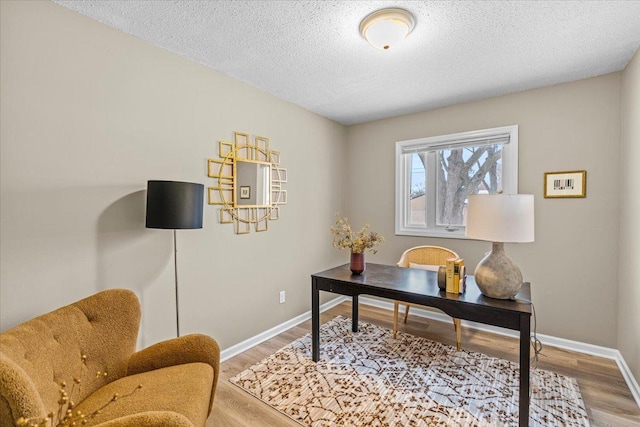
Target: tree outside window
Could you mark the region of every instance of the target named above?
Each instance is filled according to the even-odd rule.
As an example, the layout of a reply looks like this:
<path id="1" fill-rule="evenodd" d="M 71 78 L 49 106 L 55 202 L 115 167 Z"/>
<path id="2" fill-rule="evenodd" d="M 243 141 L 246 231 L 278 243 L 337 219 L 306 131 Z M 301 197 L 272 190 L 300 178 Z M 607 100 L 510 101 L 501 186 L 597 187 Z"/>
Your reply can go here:
<path id="1" fill-rule="evenodd" d="M 494 194 L 504 189 L 506 193 L 517 192 L 517 126 L 472 132 L 473 134 L 484 133 L 486 138 L 474 138 L 475 144 L 464 139 L 468 133 L 400 142 L 400 150 L 396 153 L 404 158 L 396 160 L 400 170 L 400 181 L 397 175 L 396 190 L 404 192 L 397 198 L 397 203 L 405 205 L 406 214 L 402 217 L 398 218 L 399 210 L 396 205 L 396 234 L 421 235 L 430 235 L 429 230 L 444 233 L 446 237 L 457 237 L 464 232 L 468 196 L 472 194 Z M 507 169 L 507 182 L 503 183 L 503 178 L 505 158 L 510 165 Z M 398 234 L 399 218 L 402 223 Z M 446 137 L 452 137 L 452 141 L 447 141 Z M 446 235 L 453 232 L 458 236 Z M 403 181 L 410 185 L 403 186 Z"/>

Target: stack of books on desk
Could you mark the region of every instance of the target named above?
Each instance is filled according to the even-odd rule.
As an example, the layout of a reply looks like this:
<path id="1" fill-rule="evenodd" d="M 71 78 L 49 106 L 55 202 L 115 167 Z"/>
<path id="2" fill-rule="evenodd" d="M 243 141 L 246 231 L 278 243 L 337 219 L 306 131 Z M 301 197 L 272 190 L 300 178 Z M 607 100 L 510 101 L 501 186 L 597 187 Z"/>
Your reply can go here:
<path id="1" fill-rule="evenodd" d="M 461 258 L 449 258 L 446 262 L 446 292 L 457 294 L 464 293 L 466 288 L 466 269 L 464 265 L 464 260 Z"/>

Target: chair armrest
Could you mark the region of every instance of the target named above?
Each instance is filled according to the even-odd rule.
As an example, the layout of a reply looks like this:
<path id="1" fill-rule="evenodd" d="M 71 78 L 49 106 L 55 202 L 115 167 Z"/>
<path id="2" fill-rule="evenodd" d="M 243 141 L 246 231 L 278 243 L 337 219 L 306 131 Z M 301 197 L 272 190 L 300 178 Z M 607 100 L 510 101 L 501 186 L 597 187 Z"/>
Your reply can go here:
<path id="1" fill-rule="evenodd" d="M 134 414 L 122 417 L 102 423 L 96 425 L 96 427 L 194 427 L 190 420 L 184 416 L 178 413 L 169 411 L 150 411 L 148 412 Z"/>
<path id="2" fill-rule="evenodd" d="M 219 375 L 220 349 L 216 341 L 212 338 L 206 335 L 200 334 L 192 334 L 158 343 L 133 354 L 129 359 L 127 375 L 131 375 L 171 366 L 190 363 L 208 363 L 213 369 L 213 380 L 209 408 L 209 414 L 212 408 L 214 397 Z"/>

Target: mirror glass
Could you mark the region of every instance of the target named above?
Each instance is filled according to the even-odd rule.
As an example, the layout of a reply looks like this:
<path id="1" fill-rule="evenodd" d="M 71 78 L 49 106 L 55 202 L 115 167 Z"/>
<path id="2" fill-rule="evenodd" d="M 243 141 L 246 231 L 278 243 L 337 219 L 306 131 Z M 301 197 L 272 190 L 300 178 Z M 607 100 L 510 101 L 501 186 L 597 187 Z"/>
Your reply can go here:
<path id="1" fill-rule="evenodd" d="M 269 207 L 271 204 L 271 164 L 266 162 L 235 159 L 234 202 L 234 207 Z"/>

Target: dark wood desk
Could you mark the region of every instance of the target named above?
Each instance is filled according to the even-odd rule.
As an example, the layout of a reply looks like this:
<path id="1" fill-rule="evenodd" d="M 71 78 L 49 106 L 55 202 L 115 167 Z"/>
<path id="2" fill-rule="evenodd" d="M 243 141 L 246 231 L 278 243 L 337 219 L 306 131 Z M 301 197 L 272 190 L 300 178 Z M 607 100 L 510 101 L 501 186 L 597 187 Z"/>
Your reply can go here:
<path id="1" fill-rule="evenodd" d="M 312 360 L 318 362 L 320 354 L 320 326 L 319 291 L 326 291 L 352 297 L 352 331 L 358 332 L 358 295 L 364 294 L 413 303 L 438 308 L 453 317 L 516 330 L 520 332 L 519 426 L 528 426 L 529 420 L 530 332 L 531 305 L 530 284 L 525 282 L 514 300 L 502 300 L 486 297 L 481 294 L 472 276 L 467 276 L 467 289 L 463 295 L 447 294 L 438 289 L 436 273 L 429 271 L 367 263 L 365 272 L 361 275 L 352 275 L 348 264 L 312 275 Z"/>

